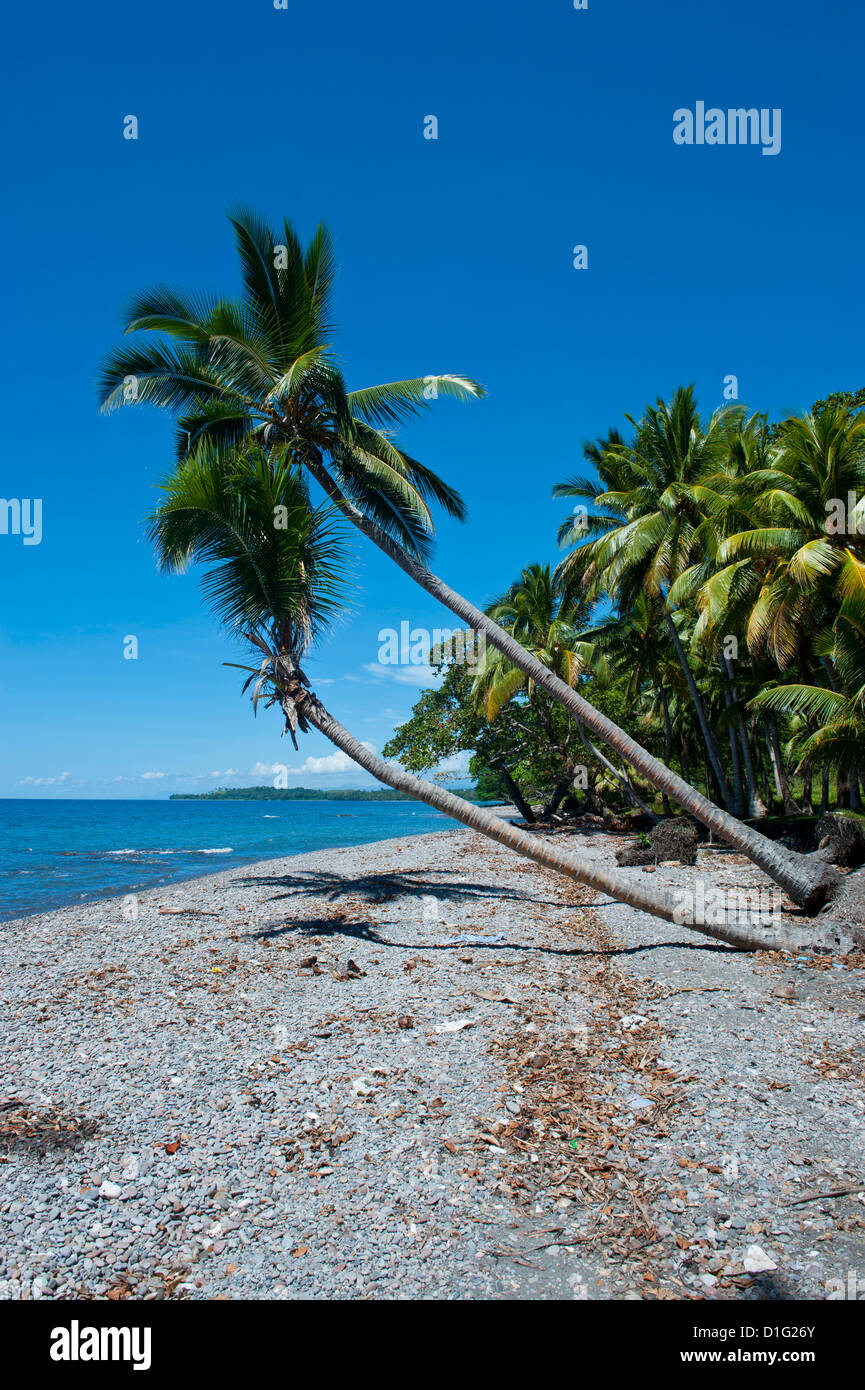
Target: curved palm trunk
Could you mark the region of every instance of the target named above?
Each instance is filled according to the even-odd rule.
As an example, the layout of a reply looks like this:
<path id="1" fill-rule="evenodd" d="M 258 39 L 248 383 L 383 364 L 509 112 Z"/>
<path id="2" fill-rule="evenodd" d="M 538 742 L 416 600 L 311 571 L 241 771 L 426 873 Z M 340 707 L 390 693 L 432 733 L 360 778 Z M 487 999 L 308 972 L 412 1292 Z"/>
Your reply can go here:
<path id="1" fill-rule="evenodd" d="M 741 920 L 712 925 L 692 920 L 703 913 L 691 906 L 687 911 L 676 895 L 655 890 L 616 871 L 549 845 L 484 809 L 381 759 L 340 724 L 311 692 L 302 699 L 303 718 L 376 779 L 439 810 L 463 824 L 540 865 L 607 894 L 632 907 L 741 949 L 802 949 L 811 939 L 801 933 L 783 934 L 756 924 L 742 924 Z"/>
<path id="2" fill-rule="evenodd" d="M 347 499 L 318 458 L 308 457 L 306 466 L 344 516 L 430 595 L 483 636 L 568 711 L 640 772 L 650 783 L 696 817 L 712 831 L 764 870 L 794 901 L 812 912 L 817 912 L 843 880 L 833 867 L 786 850 L 719 808 L 653 756 L 625 732 L 550 671 L 484 613 L 411 556 Z"/>
<path id="3" fill-rule="evenodd" d="M 519 786 L 503 762 L 496 765 L 506 783 L 514 805 L 523 817 L 527 824 L 534 824 L 536 819 L 533 809 L 525 799 Z"/>
<path id="4" fill-rule="evenodd" d="M 573 776 L 569 776 L 558 781 L 555 786 L 552 796 L 543 810 L 543 817 L 546 821 L 556 815 L 563 800 L 570 790 L 573 783 Z"/>

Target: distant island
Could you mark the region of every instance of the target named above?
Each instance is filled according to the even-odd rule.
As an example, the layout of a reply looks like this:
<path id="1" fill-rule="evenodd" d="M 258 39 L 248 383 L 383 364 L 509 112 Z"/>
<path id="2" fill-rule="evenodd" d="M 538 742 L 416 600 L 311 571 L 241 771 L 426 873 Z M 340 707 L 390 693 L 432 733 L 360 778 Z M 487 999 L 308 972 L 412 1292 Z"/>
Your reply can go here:
<path id="1" fill-rule="evenodd" d="M 172 793 L 169 799 L 174 800 L 326 800 L 349 801 L 412 801 L 417 799 L 404 793 L 389 789 L 365 790 L 345 789 L 323 790 L 300 787 L 284 789 L 278 789 L 271 786 L 251 786 L 234 788 L 219 788 L 203 793 Z M 474 789 L 461 790 L 454 789 L 452 793 L 470 801 L 476 800 Z"/>

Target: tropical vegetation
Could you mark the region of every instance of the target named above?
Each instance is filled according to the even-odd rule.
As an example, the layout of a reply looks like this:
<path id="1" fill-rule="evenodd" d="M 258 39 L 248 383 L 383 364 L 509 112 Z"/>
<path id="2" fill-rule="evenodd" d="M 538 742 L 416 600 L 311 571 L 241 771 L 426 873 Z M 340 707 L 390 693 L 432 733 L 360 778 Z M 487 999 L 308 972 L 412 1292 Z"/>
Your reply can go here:
<path id="1" fill-rule="evenodd" d="M 854 396 L 827 399 L 802 419 L 769 424 L 734 407 L 701 420 L 690 387 L 628 419 L 630 438 L 616 431 L 584 448 L 593 471 L 558 484 L 555 495 L 578 501 L 559 538 L 569 551 L 553 577 L 529 565 L 513 590 L 483 611 L 429 570 L 434 505 L 460 519 L 464 504 L 450 484 L 396 445 L 395 430 L 438 397 L 479 398 L 483 389 L 465 374 L 436 374 L 349 391 L 332 348 L 333 244 L 322 227 L 305 248 L 289 224 L 274 230 L 249 212 L 232 216 L 244 285 L 239 299 L 156 287 L 134 296 L 125 324 L 134 339 L 108 356 L 99 388 L 103 409 L 149 401 L 175 417 L 179 480 L 191 468 L 238 478 L 239 464 L 300 488 L 290 500 L 297 523 L 304 507 L 313 528 L 348 520 L 424 589 L 487 640 L 488 662 L 472 683 L 472 702 L 490 726 L 524 707 L 567 742 L 575 737 L 625 794 L 654 814 L 675 802 L 756 863 L 797 902 L 813 913 L 837 892 L 842 878 L 831 868 L 760 833 L 754 821 L 776 794 L 788 812 L 807 804 L 818 771 L 821 801 L 855 809 L 861 801 L 862 686 L 856 648 L 863 606 L 862 506 L 863 428 Z M 531 575 L 548 588 L 547 622 L 519 610 Z M 286 676 L 282 647 L 265 644 L 265 681 Z M 301 621 L 327 620 L 328 583 L 313 603 L 305 596 Z M 603 709 L 626 678 L 631 692 L 621 724 Z M 310 482 L 322 491 L 328 518 L 309 496 Z M 595 626 L 579 630 L 595 607 Z"/>

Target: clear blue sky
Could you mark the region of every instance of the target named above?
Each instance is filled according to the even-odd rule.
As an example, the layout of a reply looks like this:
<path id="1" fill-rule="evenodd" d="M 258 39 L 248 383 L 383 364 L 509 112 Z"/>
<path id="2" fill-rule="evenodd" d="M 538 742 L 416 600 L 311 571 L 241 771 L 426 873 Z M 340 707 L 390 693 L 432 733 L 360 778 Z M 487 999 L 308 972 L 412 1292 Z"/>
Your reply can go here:
<path id="1" fill-rule="evenodd" d="M 481 378 L 490 397 L 468 406 L 446 403 L 404 435 L 405 445 L 464 491 L 471 521 L 441 524 L 436 566 L 457 587 L 482 602 L 506 585 L 526 562 L 556 559 L 553 483 L 581 463 L 580 443 L 691 379 L 706 411 L 721 403 L 723 376 L 736 374 L 742 400 L 773 413 L 806 406 L 832 389 L 863 386 L 863 16 L 856 3 L 591 0 L 585 12 L 565 0 L 529 5 L 487 0 L 296 4 L 277 11 L 270 0 L 152 0 L 146 5 L 47 3 L 16 7 L 6 24 L 3 379 L 6 424 L 0 496 L 43 499 L 42 544 L 0 534 L 2 795 L 138 796 L 257 780 L 256 763 L 302 765 L 331 751 L 316 735 L 294 756 L 274 711 L 254 719 L 224 661 L 234 657 L 200 602 L 196 579 L 158 576 L 140 525 L 170 459 L 170 421 L 148 408 L 100 418 L 94 402 L 98 361 L 119 334 L 120 310 L 133 287 L 160 281 L 234 291 L 238 282 L 226 210 L 243 201 L 308 233 L 320 218 L 331 224 L 340 250 L 339 343 L 350 385 L 451 370 Z M 359 538 L 357 612 L 309 666 L 333 712 L 378 749 L 409 710 L 418 687 L 373 672 L 381 626 L 438 626 L 447 617 Z M 766 158 L 757 147 L 674 146 L 673 110 L 705 105 L 782 109 L 782 152 Z M 364 785 L 364 777 L 321 769 L 293 777 L 303 785 Z M 138 142 L 121 138 L 125 115 L 139 117 Z M 572 247 L 588 245 L 588 270 L 572 268 Z M 139 660 L 123 660 L 125 635 L 139 637 Z M 438 116 L 439 140 L 423 139 L 423 118 Z"/>

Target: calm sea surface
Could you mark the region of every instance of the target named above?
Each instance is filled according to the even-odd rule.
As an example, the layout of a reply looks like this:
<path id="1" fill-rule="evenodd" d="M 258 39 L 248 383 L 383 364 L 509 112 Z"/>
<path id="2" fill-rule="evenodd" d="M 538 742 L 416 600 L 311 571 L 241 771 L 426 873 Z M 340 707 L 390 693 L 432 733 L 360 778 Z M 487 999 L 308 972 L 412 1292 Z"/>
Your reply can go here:
<path id="1" fill-rule="evenodd" d="M 418 802 L 297 801 L 293 802 L 221 801 L 0 800 L 0 921 L 99 898 L 123 895 L 265 859 L 456 827 L 454 821 Z"/>

